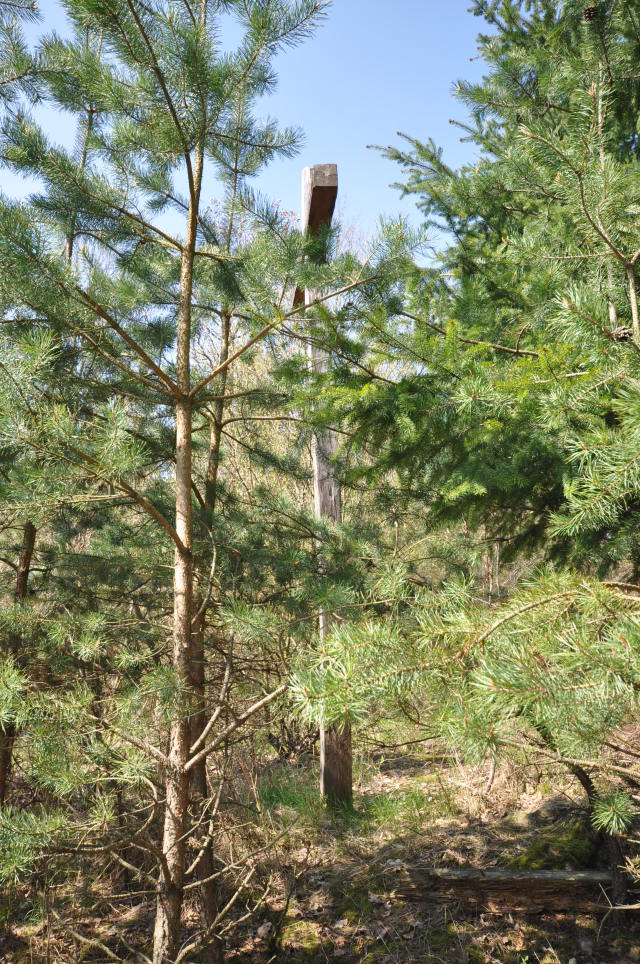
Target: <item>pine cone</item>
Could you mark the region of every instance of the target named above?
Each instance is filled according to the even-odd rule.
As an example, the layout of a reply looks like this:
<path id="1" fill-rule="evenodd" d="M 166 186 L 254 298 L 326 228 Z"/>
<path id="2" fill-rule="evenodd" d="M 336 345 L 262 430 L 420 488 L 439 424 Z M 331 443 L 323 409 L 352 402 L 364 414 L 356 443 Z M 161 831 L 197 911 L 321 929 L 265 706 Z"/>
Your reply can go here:
<path id="1" fill-rule="evenodd" d="M 593 5 L 585 8 L 584 11 L 584 20 L 588 22 L 595 20 L 597 16 L 598 10 L 597 6 Z"/>
<path id="2" fill-rule="evenodd" d="M 611 331 L 611 338 L 615 341 L 621 342 L 625 342 L 630 340 L 632 335 L 632 329 L 628 327 L 624 326 L 620 326 L 615 329 Z"/>

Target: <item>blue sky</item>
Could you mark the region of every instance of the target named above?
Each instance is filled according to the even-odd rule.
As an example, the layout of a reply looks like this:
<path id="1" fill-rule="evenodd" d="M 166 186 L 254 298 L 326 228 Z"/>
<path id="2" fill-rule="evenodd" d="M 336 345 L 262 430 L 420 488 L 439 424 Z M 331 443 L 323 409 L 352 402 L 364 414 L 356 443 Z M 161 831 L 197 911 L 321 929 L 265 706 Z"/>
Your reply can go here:
<path id="1" fill-rule="evenodd" d="M 299 157 L 267 171 L 261 183 L 265 191 L 296 211 L 299 205 L 300 168 L 316 163 L 336 162 L 339 169 L 339 194 L 345 219 L 354 221 L 365 233 L 373 229 L 380 214 L 413 213 L 415 209 L 410 198 L 401 203 L 398 193 L 388 185 L 399 178 L 400 170 L 366 145 L 399 145 L 398 130 L 422 140 L 433 137 L 453 166 L 462 163 L 471 156 L 471 146 L 460 142 L 461 131 L 450 124 L 450 118 L 465 119 L 465 110 L 452 94 L 457 78 L 480 78 L 483 64 L 475 58 L 477 34 L 483 23 L 468 12 L 468 0 L 335 0 L 325 23 L 307 43 L 279 57 L 279 91 L 270 99 L 269 110 L 283 123 L 299 123 L 305 131 L 305 144 Z"/>
<path id="2" fill-rule="evenodd" d="M 402 200 L 390 185 L 401 172 L 367 145 L 399 144 L 398 130 L 424 140 L 431 137 L 444 148 L 446 160 L 455 166 L 470 158 L 472 147 L 460 141 L 461 132 L 450 124 L 450 118 L 465 120 L 464 108 L 451 94 L 457 78 L 476 79 L 482 74 L 482 64 L 476 57 L 475 38 L 483 24 L 466 10 L 471 0 L 334 0 L 326 20 L 309 41 L 278 56 L 279 89 L 264 102 L 264 111 L 284 125 L 301 126 L 306 138 L 299 157 L 273 164 L 261 177 L 256 186 L 287 209 L 299 210 L 301 168 L 309 164 L 335 162 L 339 169 L 339 210 L 344 221 L 365 234 L 372 232 L 380 215 L 407 214 L 416 224 L 420 222 L 411 199 Z M 42 22 L 29 30 L 30 35 L 53 30 L 64 33 L 64 18 L 57 0 L 41 0 Z M 51 136 L 66 144 L 74 133 L 64 118 L 50 110 L 39 115 Z M 19 186 L 5 170 L 2 174 L 4 190 L 13 193 Z M 210 193 L 215 192 L 215 184 L 207 185 Z"/>

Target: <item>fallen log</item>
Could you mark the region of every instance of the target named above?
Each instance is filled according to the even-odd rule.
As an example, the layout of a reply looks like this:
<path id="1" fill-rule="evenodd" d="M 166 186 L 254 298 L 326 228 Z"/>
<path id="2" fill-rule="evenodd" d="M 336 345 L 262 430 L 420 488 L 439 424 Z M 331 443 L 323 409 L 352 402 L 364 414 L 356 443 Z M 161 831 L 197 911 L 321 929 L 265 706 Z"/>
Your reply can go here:
<path id="1" fill-rule="evenodd" d="M 483 870 L 472 868 L 432 868 L 414 866 L 400 868 L 393 889 L 396 894 L 415 900 L 455 900 L 465 903 L 474 903 L 492 911 L 508 909 L 537 913 L 543 910 L 602 910 L 610 906 L 607 896 L 613 885 L 613 877 L 610 872 L 590 870 L 580 871 L 566 871 L 546 870 L 532 871 L 495 868 Z"/>

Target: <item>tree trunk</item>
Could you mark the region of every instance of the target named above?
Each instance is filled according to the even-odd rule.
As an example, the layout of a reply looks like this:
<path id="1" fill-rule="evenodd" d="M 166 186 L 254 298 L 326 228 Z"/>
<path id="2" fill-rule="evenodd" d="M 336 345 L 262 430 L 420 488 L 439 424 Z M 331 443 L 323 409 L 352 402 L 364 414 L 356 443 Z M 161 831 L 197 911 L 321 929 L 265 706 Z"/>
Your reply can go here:
<path id="1" fill-rule="evenodd" d="M 204 542 L 212 527 L 216 504 L 218 474 L 223 418 L 225 406 L 224 396 L 226 389 L 228 369 L 221 373 L 218 385 L 218 396 L 214 402 L 205 488 L 205 504 L 202 510 L 202 537 Z M 195 744 L 201 736 L 207 721 L 206 702 L 205 650 L 204 645 L 207 616 L 206 610 L 201 616 L 192 638 L 193 650 L 194 709 L 191 722 L 191 745 Z M 215 873 L 215 865 L 212 839 L 208 839 L 198 865 L 199 876 L 204 882 L 199 893 L 203 927 L 208 930 L 212 927 L 219 910 L 217 881 L 208 879 Z M 203 803 L 208 795 L 206 757 L 190 770 L 190 790 L 193 801 Z M 222 964 L 224 957 L 224 947 L 221 939 L 213 934 L 211 942 L 200 954 L 204 964 Z M 222 317 L 221 341 L 218 365 L 225 364 L 229 355 L 231 320 L 231 311 L 224 311 Z"/>
<path id="2" fill-rule="evenodd" d="M 494 868 L 483 870 L 472 868 L 434 868 L 423 864 L 398 869 L 393 879 L 393 892 L 405 898 L 450 901 L 469 903 L 501 914 L 510 909 L 537 915 L 544 910 L 559 911 L 603 912 L 608 906 L 606 891 L 612 892 L 612 877 L 610 873 L 599 871 L 520 871 L 503 868 Z"/>
<path id="3" fill-rule="evenodd" d="M 17 602 L 23 603 L 27 596 L 28 582 L 31 566 L 32 558 L 35 546 L 36 529 L 32 521 L 26 520 L 23 531 L 23 542 L 17 570 L 15 598 Z"/>
<path id="4" fill-rule="evenodd" d="M 170 731 L 168 761 L 165 778 L 166 801 L 162 847 L 163 862 L 158 889 L 153 958 L 154 964 L 163 964 L 174 959 L 178 951 L 185 865 L 188 800 L 188 777 L 185 768 L 188 759 L 190 742 L 190 727 L 188 715 L 180 703 L 174 707 Z M 172 665 L 182 684 L 191 690 L 191 634 L 193 574 L 192 562 L 191 467 L 191 402 L 183 399 L 176 407 L 176 531 L 184 546 L 183 550 L 176 548 L 174 563 L 174 604 Z"/>
<path id="5" fill-rule="evenodd" d="M 320 732 L 320 791 L 322 796 L 326 797 L 330 804 L 351 807 L 353 802 L 352 750 L 351 727 L 349 720 L 345 718 L 343 722 L 337 723 L 327 728 L 321 727 Z"/>
<path id="6" fill-rule="evenodd" d="M 192 637 L 192 647 L 193 697 L 194 711 L 192 715 L 190 729 L 190 741 L 193 746 L 201 735 L 206 724 L 204 636 L 206 621 L 206 613 L 202 613 Z M 215 872 L 213 848 L 212 827 L 210 826 L 207 840 L 198 864 L 198 873 L 201 880 L 206 881 L 201 885 L 199 895 L 202 924 L 206 931 L 211 928 L 219 910 L 218 894 L 216 880 L 208 880 Z M 204 805 L 209 795 L 207 776 L 206 758 L 204 758 L 189 771 L 189 793 L 195 815 Z M 224 957 L 223 943 L 216 935 L 212 934 L 211 943 L 200 952 L 200 958 L 204 964 L 222 964 Z"/>
<path id="7" fill-rule="evenodd" d="M 635 277 L 635 269 L 633 264 L 627 264 L 625 268 L 629 287 L 629 296 L 631 308 L 633 337 L 636 344 L 640 346 L 640 316 L 638 304 L 638 300 Z"/>
<path id="8" fill-rule="evenodd" d="M 228 376 L 228 368 L 225 368 L 219 377 L 218 388 L 218 395 L 214 402 L 213 409 L 213 419 L 211 425 L 205 496 L 206 511 L 211 525 L 211 519 L 215 511 L 217 495 L 217 485 L 223 420 L 225 405 L 224 395 L 226 391 Z M 228 360 L 230 343 L 231 321 L 232 316 L 230 311 L 223 311 L 222 318 L 221 343 L 218 366 L 222 365 Z"/>
<path id="9" fill-rule="evenodd" d="M 204 150 L 200 144 L 196 150 L 193 168 L 193 180 L 186 235 L 181 264 L 177 343 L 177 383 L 180 394 L 175 406 L 176 437 L 175 448 L 176 476 L 176 531 L 183 548 L 176 547 L 174 557 L 174 594 L 172 666 L 186 692 L 191 696 L 193 689 L 192 656 L 193 584 L 193 528 L 191 494 L 192 476 L 192 405 L 190 397 L 191 307 L 193 283 L 193 266 L 197 234 L 198 215 Z M 189 757 L 190 739 L 189 709 L 180 699 L 174 709 L 170 727 L 168 761 L 165 776 L 166 797 L 162 846 L 162 864 L 158 882 L 153 954 L 153 964 L 163 964 L 174 959 L 178 953 L 186 851 L 186 838 L 188 811 L 188 775 L 185 768 Z"/>
<path id="10" fill-rule="evenodd" d="M 224 399 L 228 370 L 224 369 L 220 377 L 219 394 L 214 403 L 210 434 L 204 505 L 201 515 L 201 534 L 203 542 L 207 540 L 212 528 L 217 496 L 217 486 L 223 417 L 225 404 Z M 192 715 L 191 734 L 192 745 L 197 742 L 206 724 L 205 671 L 204 632 L 205 634 L 207 611 L 201 615 L 193 636 L 194 711 Z M 222 365 L 228 360 L 230 339 L 231 313 L 225 310 L 222 317 L 221 342 L 218 365 Z M 193 792 L 206 796 L 206 760 L 202 759 L 191 771 L 191 785 Z"/>
<path id="11" fill-rule="evenodd" d="M 24 603 L 27 595 L 30 570 L 35 545 L 36 529 L 32 522 L 28 520 L 24 523 L 23 536 L 23 541 L 17 569 L 15 593 L 15 599 L 18 604 Z M 16 729 L 14 723 L 8 722 L 0 733 L 0 807 L 4 804 L 11 770 L 13 750 L 16 734 Z M 17 641 L 11 640 L 11 650 L 17 649 Z"/>
<path id="12" fill-rule="evenodd" d="M 12 722 L 8 722 L 4 725 L 4 729 L 0 731 L 0 807 L 4 806 L 11 770 L 13 747 L 16 733 L 15 726 Z"/>
<path id="13" fill-rule="evenodd" d="M 601 171 L 604 174 L 606 170 L 606 155 L 604 141 L 603 85 L 604 75 L 603 64 L 599 63 L 599 70 L 598 95 L 598 119 L 599 153 Z M 606 255 L 607 292 L 609 321 L 611 330 L 614 332 L 618 325 L 617 310 L 613 299 L 614 295 L 614 276 L 611 253 Z"/>

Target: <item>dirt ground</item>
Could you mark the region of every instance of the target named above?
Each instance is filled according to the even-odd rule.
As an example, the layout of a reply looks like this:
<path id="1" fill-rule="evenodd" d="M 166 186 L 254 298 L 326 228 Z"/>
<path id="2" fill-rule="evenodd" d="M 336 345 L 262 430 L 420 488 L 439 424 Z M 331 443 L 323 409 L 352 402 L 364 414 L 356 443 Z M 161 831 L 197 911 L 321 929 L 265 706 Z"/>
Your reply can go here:
<path id="1" fill-rule="evenodd" d="M 297 764 L 274 761 L 265 768 L 255 789 L 254 813 L 262 838 L 272 842 L 259 863 L 260 886 L 230 916 L 226 941 L 228 962 L 302 961 L 311 962 L 505 962 L 512 964 L 579 964 L 606 962 L 640 962 L 640 914 L 613 912 L 600 885 L 578 894 L 570 884 L 559 886 L 558 906 L 548 907 L 527 884 L 506 901 L 482 890 L 440 890 L 424 882 L 424 868 L 544 870 L 581 870 L 605 866 L 608 858 L 596 834 L 590 828 L 579 785 L 530 766 L 469 768 L 419 751 L 411 754 L 399 751 L 371 753 L 358 767 L 354 812 L 331 816 L 317 801 L 315 761 Z M 62 895 L 38 916 L 31 911 L 16 923 L 16 908 L 2 912 L 13 921 L 0 937 L 0 960 L 6 963 L 139 960 L 150 950 L 154 903 L 146 894 L 118 895 L 103 881 L 89 881 L 83 900 Z M 185 924 L 197 921 L 197 908 L 187 904 Z M 640 899 L 631 889 L 629 904 Z"/>
<path id="2" fill-rule="evenodd" d="M 454 765 L 444 766 L 431 758 L 396 754 L 371 763 L 362 775 L 355 819 L 316 824 L 314 836 L 297 828 L 291 834 L 307 840 L 307 845 L 289 851 L 289 874 L 299 873 L 286 906 L 274 902 L 232 959 L 261 961 L 430 962 L 507 962 L 551 964 L 640 961 L 640 921 L 637 914 L 609 913 L 609 902 L 599 887 L 577 899 L 573 909 L 571 894 L 567 894 L 567 909 L 541 906 L 534 889 L 518 893 L 512 908 L 486 894 L 469 895 L 429 893 L 415 871 L 421 867 L 545 869 L 574 870 L 603 866 L 607 858 L 590 828 L 579 786 L 569 784 L 558 793 L 544 773 L 510 767 L 496 773 L 488 790 L 488 772 Z M 260 939 L 271 945 L 260 949 Z"/>

